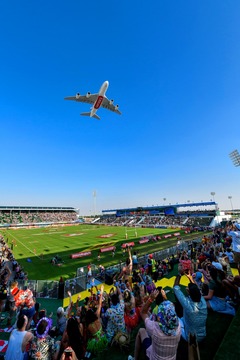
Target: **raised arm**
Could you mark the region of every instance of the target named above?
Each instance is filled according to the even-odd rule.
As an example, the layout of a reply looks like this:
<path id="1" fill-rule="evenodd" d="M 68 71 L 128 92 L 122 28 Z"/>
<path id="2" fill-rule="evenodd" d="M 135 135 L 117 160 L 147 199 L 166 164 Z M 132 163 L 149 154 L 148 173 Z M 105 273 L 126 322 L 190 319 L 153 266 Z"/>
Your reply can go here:
<path id="1" fill-rule="evenodd" d="M 102 298 L 104 289 L 104 285 L 101 285 L 100 292 L 99 300 L 98 305 L 96 312 L 96 314 L 98 317 L 99 318 L 100 318 L 102 305 Z"/>
<path id="2" fill-rule="evenodd" d="M 141 316 L 144 322 L 145 320 L 145 319 L 149 317 L 148 315 L 149 309 L 151 305 L 155 300 L 159 293 L 159 291 L 158 290 L 154 290 L 150 295 L 146 302 L 143 305 L 141 309 Z"/>
<path id="3" fill-rule="evenodd" d="M 129 259 L 130 261 L 129 266 L 130 274 L 132 274 L 133 261 L 132 260 L 131 248 L 129 246 L 128 248 Z"/>

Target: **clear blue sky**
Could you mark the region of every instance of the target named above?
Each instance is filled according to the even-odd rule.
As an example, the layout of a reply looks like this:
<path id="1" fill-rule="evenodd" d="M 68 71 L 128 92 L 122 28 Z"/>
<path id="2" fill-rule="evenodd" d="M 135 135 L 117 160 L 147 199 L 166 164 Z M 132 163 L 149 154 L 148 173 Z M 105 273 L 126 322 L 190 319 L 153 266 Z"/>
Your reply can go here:
<path id="1" fill-rule="evenodd" d="M 211 0 L 166 0 L 130 1 L 100 0 L 40 1 L 1 1 L 0 10 L 0 32 L 1 36 L 0 57 L 1 70 L 0 87 L 0 134 L 1 154 L 0 205 L 73 206 L 80 209 L 81 214 L 88 214 L 94 211 L 93 189 L 97 191 L 96 206 L 98 213 L 103 209 L 161 204 L 166 197 L 166 203 L 209 200 L 213 191 L 221 209 L 231 208 L 228 196 L 232 196 L 233 208 L 240 208 L 240 168 L 234 167 L 228 156 L 231 151 L 240 148 L 240 29 L 239 24 L 240 0 L 225 1 Z M 98 111 L 101 121 L 80 116 L 80 112 L 89 111 L 89 105 L 63 100 L 65 96 L 97 92 L 106 79 L 110 84 L 106 95 L 117 103 L 122 113 L 121 117 L 102 108 Z"/>

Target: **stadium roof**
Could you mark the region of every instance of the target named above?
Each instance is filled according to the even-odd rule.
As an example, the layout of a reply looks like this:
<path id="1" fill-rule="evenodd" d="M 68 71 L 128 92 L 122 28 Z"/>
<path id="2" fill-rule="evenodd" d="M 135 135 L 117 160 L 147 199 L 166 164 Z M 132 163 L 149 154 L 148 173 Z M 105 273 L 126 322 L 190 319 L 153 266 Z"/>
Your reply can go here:
<path id="1" fill-rule="evenodd" d="M 44 207 L 26 206 L 0 206 L 0 211 L 8 211 L 6 210 L 13 211 L 30 211 L 28 210 L 37 211 L 76 211 L 76 209 L 72 207 Z"/>
<path id="2" fill-rule="evenodd" d="M 163 209 L 170 208 L 176 207 L 174 208 L 185 207 L 190 207 L 209 206 L 215 206 L 218 204 L 214 201 L 209 201 L 211 202 L 206 202 L 190 203 L 186 203 L 180 204 L 176 203 L 176 204 L 163 205 L 149 206 L 144 207 L 126 208 L 114 209 L 102 210 L 102 213 L 112 212 L 121 211 L 121 212 L 128 211 L 147 211 Z"/>

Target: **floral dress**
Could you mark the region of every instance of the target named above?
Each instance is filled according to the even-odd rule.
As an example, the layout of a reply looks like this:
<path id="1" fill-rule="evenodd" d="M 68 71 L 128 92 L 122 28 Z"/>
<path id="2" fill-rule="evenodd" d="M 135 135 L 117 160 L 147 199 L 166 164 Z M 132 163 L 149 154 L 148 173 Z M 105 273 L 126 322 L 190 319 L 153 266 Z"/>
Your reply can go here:
<path id="1" fill-rule="evenodd" d="M 125 332 L 126 330 L 124 318 L 124 302 L 125 301 L 121 300 L 119 301 L 121 302 L 114 306 L 113 305 L 106 311 L 105 316 L 108 319 L 106 332 L 107 334 L 108 341 L 110 342 L 115 334 L 120 331 Z"/>
<path id="2" fill-rule="evenodd" d="M 29 352 L 30 358 L 30 359 L 45 360 L 51 360 L 55 351 L 55 344 L 54 339 L 52 339 L 48 334 L 45 338 L 41 339 L 40 339 L 35 336 L 32 341 Z"/>

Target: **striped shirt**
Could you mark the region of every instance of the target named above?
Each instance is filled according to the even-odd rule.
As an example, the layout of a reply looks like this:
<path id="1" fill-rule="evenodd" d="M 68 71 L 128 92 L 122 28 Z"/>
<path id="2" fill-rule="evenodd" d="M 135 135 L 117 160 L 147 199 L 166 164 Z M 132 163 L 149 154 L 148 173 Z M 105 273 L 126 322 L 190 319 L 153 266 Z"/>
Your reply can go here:
<path id="1" fill-rule="evenodd" d="M 146 330 L 152 340 L 152 345 L 145 351 L 150 360 L 175 360 L 176 358 L 178 344 L 180 340 L 181 336 L 181 329 L 180 322 L 176 330 L 176 336 L 169 336 L 164 334 L 162 330 L 161 330 L 157 321 L 153 321 L 146 317 L 145 324 Z"/>

